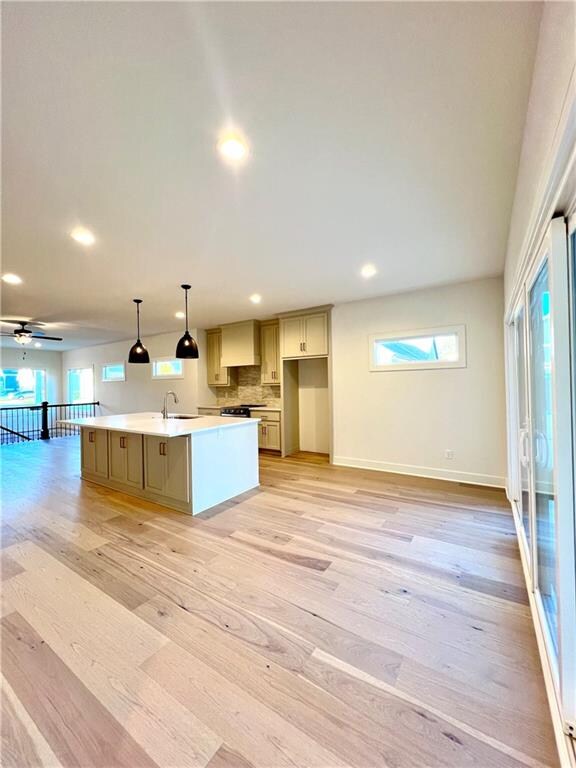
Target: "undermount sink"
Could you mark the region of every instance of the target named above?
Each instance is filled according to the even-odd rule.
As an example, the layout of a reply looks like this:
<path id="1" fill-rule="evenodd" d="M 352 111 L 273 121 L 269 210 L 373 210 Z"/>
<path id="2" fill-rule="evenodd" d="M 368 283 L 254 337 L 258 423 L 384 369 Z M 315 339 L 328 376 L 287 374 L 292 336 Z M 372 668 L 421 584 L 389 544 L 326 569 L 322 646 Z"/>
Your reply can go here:
<path id="1" fill-rule="evenodd" d="M 197 415 L 174 415 L 166 417 L 169 419 L 194 419 L 201 418 L 201 416 Z"/>

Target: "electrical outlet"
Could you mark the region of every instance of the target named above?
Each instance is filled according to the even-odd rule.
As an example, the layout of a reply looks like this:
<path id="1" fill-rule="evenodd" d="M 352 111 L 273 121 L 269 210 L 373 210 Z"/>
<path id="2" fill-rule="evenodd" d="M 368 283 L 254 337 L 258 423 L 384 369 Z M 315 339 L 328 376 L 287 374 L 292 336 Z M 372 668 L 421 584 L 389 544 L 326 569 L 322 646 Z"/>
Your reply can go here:
<path id="1" fill-rule="evenodd" d="M 446 449 L 445 452 L 445 458 L 449 460 L 453 460 L 454 458 L 454 451 L 451 449 Z"/>

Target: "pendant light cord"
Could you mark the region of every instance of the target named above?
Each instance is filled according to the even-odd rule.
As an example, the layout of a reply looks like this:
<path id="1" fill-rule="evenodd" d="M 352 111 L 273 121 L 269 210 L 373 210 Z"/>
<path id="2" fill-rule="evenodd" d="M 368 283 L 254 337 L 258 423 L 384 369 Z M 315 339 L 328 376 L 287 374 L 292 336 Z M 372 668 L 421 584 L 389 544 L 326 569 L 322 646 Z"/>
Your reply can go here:
<path id="1" fill-rule="evenodd" d="M 139 303 L 137 303 L 137 339 L 140 340 L 140 334 L 139 315 Z"/>

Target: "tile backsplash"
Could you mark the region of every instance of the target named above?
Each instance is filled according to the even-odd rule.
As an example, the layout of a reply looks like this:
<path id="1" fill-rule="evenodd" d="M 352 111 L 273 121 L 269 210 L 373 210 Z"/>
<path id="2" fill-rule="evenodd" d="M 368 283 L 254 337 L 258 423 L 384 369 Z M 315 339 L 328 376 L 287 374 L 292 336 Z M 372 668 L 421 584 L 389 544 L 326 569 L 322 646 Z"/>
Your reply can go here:
<path id="1" fill-rule="evenodd" d="M 246 403 L 261 403 L 273 407 L 281 407 L 280 385 L 261 385 L 261 366 L 242 366 L 235 369 L 237 375 L 230 387 L 212 388 L 217 398 L 217 404 L 222 406 Z"/>

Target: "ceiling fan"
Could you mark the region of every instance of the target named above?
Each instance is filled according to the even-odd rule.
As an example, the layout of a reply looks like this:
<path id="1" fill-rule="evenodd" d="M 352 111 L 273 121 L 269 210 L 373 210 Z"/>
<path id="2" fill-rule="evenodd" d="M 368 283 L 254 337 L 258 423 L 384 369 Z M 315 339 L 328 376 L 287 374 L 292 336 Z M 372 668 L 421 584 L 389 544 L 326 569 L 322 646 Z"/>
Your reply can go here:
<path id="1" fill-rule="evenodd" d="M 62 341 L 62 337 L 49 336 L 45 335 L 44 332 L 38 329 L 44 324 L 38 322 L 14 320 L 1 320 L 2 323 L 19 326 L 13 332 L 9 333 L 0 332 L 0 336 L 13 338 L 15 342 L 23 346 L 30 344 L 34 338 L 48 341 Z"/>

